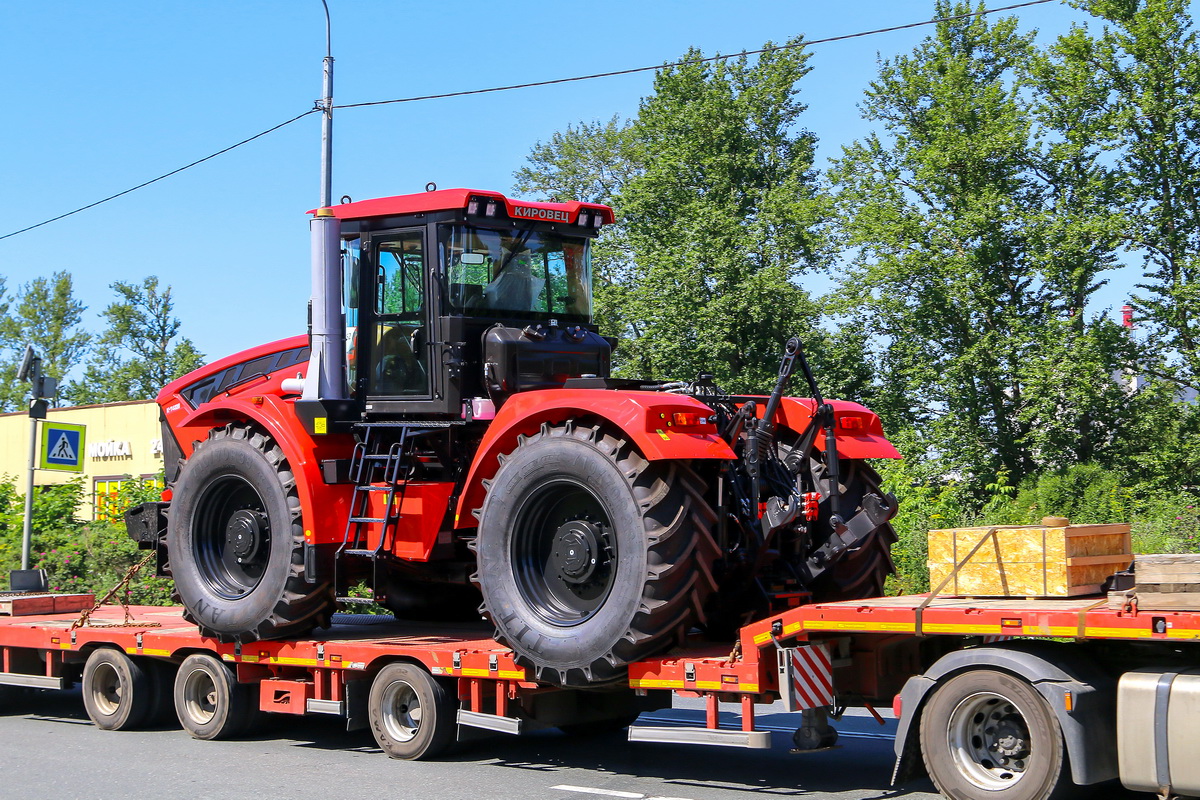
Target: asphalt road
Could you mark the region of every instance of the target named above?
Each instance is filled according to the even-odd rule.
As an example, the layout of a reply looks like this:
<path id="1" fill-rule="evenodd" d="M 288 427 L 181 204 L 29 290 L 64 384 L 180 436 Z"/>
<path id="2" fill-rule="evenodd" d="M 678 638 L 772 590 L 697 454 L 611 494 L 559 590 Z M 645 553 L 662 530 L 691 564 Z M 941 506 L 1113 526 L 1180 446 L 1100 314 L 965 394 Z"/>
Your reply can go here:
<path id="1" fill-rule="evenodd" d="M 398 762 L 383 755 L 367 731 L 346 733 L 335 718 L 270 717 L 252 738 L 223 742 L 195 741 L 177 728 L 132 732 L 103 732 L 89 723 L 78 690 L 15 700 L 0 711 L 0 797 L 98 800 L 140 797 L 235 800 L 383 798 L 390 800 L 436 800 L 458 798 L 473 800 L 599 800 L 603 798 L 717 800 L 753 797 L 932 800 L 937 797 L 928 781 L 898 790 L 890 788 L 892 721 L 881 727 L 869 717 L 848 716 L 839 724 L 840 746 L 830 751 L 803 755 L 789 754 L 793 717 L 769 714 L 761 718 L 761 729 L 774 730 L 774 748 L 769 751 L 625 742 L 622 738 L 572 739 L 556 731 L 540 731 L 520 737 L 498 736 L 474 742 L 455 754 L 434 762 Z M 643 715 L 642 722 L 703 724 L 702 709 L 684 707 Z"/>

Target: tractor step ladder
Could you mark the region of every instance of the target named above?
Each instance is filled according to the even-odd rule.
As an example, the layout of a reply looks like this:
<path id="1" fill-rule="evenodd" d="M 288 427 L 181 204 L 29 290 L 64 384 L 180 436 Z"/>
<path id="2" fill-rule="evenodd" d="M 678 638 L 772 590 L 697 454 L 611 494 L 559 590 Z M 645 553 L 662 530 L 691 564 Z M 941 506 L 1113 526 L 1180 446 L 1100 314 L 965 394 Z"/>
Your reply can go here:
<path id="1" fill-rule="evenodd" d="M 344 567 L 346 559 L 368 559 L 371 563 L 372 585 L 380 585 L 377 573 L 380 556 L 394 536 L 401 518 L 400 509 L 403 503 L 412 456 L 413 434 L 409 426 L 386 426 L 398 432 L 398 437 L 384 436 L 383 427 L 367 423 L 358 426 L 365 429 L 362 439 L 355 447 L 350 464 L 350 478 L 354 485 L 350 511 L 342 543 L 335 554 L 335 587 L 341 601 L 349 589 Z M 382 511 L 372 511 L 372 495 L 383 494 Z M 369 543 L 373 529 L 380 533 L 373 548 Z"/>

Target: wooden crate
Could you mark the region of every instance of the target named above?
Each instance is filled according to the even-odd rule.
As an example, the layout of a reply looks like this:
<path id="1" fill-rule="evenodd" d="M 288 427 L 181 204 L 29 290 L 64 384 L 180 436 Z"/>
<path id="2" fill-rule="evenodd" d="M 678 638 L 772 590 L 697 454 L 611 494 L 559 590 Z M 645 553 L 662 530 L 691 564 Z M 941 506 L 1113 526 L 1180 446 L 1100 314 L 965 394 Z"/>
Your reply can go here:
<path id="1" fill-rule="evenodd" d="M 928 561 L 932 589 L 949 578 L 942 593 L 968 596 L 1067 597 L 1098 593 L 1104 580 L 1111 574 L 1128 566 L 1132 560 L 1130 526 L 1126 524 L 1086 525 L 1058 525 L 1005 526 L 934 530 L 929 532 Z M 955 566 L 966 558 L 982 539 L 986 539 L 972 557 L 955 572 Z"/>

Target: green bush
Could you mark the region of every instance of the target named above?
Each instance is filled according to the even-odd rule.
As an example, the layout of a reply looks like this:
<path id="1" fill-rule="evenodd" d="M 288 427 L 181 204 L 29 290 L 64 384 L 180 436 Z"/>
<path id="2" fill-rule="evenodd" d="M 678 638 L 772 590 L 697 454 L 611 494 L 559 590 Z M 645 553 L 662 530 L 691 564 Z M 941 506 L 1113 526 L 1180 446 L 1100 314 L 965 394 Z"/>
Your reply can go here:
<path id="1" fill-rule="evenodd" d="M 123 523 L 78 521 L 75 514 L 83 493 L 82 478 L 67 483 L 42 487 L 35 493 L 31 529 L 31 567 L 46 569 L 50 591 L 94 593 L 98 599 L 114 587 L 130 568 L 146 556 L 126 534 Z M 8 480 L 0 483 L 0 579 L 7 588 L 8 571 L 20 567 L 24 504 L 24 495 Z M 154 565 L 152 561 L 137 574 L 124 591 L 124 600 L 131 603 L 159 605 L 171 603 L 171 580 L 154 577 Z M 156 481 L 132 479 L 124 482 L 116 500 L 113 512 L 122 514 L 131 505 L 158 498 L 160 493 Z"/>

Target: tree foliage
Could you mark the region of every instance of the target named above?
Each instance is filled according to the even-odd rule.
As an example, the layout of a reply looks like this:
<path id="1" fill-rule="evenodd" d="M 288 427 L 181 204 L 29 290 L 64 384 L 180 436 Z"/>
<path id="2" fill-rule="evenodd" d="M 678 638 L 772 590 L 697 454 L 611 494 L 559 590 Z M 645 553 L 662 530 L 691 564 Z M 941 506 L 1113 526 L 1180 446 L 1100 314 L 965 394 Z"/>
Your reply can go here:
<path id="1" fill-rule="evenodd" d="M 95 403 L 153 398 L 166 383 L 202 365 L 203 357 L 188 338 L 179 336 L 181 323 L 174 313 L 170 286 L 160 288 L 158 277 L 150 275 L 140 283 L 114 282 L 111 287 L 119 298 L 102 312 L 108 326 L 97 341 L 97 348 L 88 364 L 83 381 L 72 387 L 73 397 L 79 402 Z"/>
<path id="2" fill-rule="evenodd" d="M 72 276 L 63 270 L 46 277 L 38 277 L 23 286 L 14 302 L 5 302 L 4 285 L 0 280 L 0 342 L 4 355 L 0 367 L 0 410 L 14 410 L 26 407 L 30 392 L 29 384 L 16 381 L 17 368 L 28 344 L 32 345 L 40 358 L 42 374 L 55 378 L 60 384 L 74 366 L 81 362 L 91 343 L 92 336 L 81 327 L 85 306 L 75 298 Z"/>

